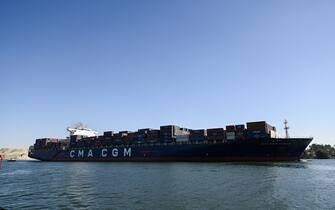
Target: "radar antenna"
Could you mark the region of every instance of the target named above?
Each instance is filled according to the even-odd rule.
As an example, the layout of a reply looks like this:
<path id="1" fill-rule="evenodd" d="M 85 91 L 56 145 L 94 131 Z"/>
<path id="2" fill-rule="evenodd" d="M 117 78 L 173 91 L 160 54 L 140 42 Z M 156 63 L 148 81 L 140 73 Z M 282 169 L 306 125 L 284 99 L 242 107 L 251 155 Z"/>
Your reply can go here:
<path id="1" fill-rule="evenodd" d="M 284 126 L 286 137 L 286 138 L 290 138 L 289 137 L 288 129 L 289 131 L 288 121 L 285 119 L 284 123 L 285 127 Z"/>

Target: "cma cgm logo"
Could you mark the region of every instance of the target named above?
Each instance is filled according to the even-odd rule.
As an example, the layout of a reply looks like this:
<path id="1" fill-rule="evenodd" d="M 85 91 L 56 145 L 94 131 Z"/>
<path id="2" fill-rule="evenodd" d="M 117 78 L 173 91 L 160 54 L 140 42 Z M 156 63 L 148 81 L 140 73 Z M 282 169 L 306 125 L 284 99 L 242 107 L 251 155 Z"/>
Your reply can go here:
<path id="1" fill-rule="evenodd" d="M 131 157 L 131 148 L 116 149 L 118 148 L 108 149 L 104 148 L 104 149 L 99 150 L 95 150 L 93 153 L 93 150 L 71 150 L 69 156 L 70 154 L 70 158 L 82 158 L 86 157 L 88 158 L 93 157 L 91 158 L 98 157 L 103 157 L 101 158 L 110 157 L 117 157 L 121 156 L 126 157 Z"/>

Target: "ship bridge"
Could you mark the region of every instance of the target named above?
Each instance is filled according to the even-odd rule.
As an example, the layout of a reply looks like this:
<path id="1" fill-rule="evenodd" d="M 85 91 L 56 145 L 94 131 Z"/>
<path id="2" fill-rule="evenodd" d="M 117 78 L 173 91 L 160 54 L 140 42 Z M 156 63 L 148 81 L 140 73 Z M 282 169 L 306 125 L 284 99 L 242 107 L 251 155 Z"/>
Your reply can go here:
<path id="1" fill-rule="evenodd" d="M 70 136 L 78 136 L 89 137 L 93 137 L 98 135 L 98 132 L 95 131 L 89 128 L 88 128 L 81 124 L 77 124 L 79 125 L 74 126 L 74 128 L 69 127 L 66 129 L 70 132 Z"/>

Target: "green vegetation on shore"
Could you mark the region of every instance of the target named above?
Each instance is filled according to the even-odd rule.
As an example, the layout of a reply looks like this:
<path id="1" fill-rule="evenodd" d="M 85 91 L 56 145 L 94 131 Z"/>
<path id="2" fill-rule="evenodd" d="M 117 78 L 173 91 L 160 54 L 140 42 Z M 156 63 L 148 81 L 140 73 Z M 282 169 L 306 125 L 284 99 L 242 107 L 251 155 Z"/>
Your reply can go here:
<path id="1" fill-rule="evenodd" d="M 335 158 L 335 144 L 332 148 L 332 146 L 328 144 L 325 145 L 321 144 L 313 144 L 307 149 L 306 149 L 303 155 L 303 158 L 308 159 L 328 159 Z"/>

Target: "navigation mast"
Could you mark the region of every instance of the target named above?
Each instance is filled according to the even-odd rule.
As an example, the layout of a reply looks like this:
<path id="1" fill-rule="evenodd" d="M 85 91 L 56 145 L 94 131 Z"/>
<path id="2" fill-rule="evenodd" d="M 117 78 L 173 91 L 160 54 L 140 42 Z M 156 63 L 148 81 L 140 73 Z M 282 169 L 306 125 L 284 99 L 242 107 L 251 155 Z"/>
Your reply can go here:
<path id="1" fill-rule="evenodd" d="M 284 126 L 286 137 L 286 138 L 290 138 L 289 137 L 288 129 L 289 131 L 288 121 L 285 119 L 284 123 L 285 127 Z"/>

